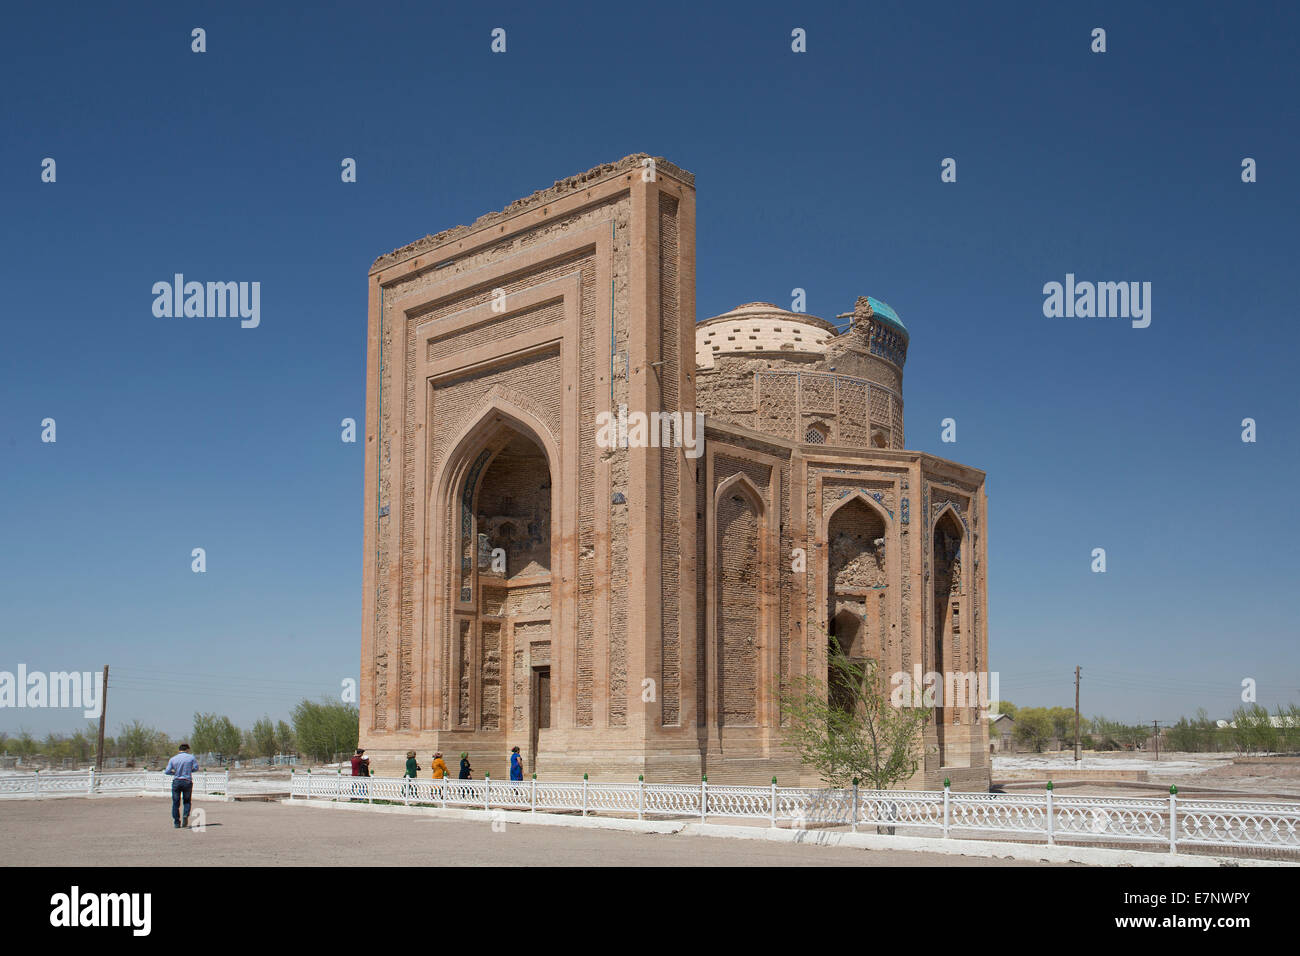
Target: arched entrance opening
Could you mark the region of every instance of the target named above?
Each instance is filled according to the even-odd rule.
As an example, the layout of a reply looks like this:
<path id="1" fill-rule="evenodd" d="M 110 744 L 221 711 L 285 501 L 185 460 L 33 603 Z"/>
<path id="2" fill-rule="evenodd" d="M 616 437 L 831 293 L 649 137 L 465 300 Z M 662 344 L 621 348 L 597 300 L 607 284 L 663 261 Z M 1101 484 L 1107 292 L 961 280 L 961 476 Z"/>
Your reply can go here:
<path id="1" fill-rule="evenodd" d="M 888 615 L 886 559 L 886 530 L 884 516 L 861 497 L 856 496 L 835 511 L 827 526 L 828 562 L 826 619 L 828 623 L 828 657 L 837 648 L 856 665 L 872 660 L 882 667 Z M 831 702 L 844 705 L 853 698 L 857 688 L 843 686 L 843 677 L 828 666 L 827 681 Z"/>
<path id="2" fill-rule="evenodd" d="M 552 568 L 556 566 L 552 526 L 554 495 L 551 466 L 543 444 L 525 427 L 503 417 L 493 420 L 464 451 L 464 463 L 449 491 L 455 568 L 451 645 L 448 660 L 449 728 L 464 730 L 507 733 L 522 747 L 527 742 L 526 764 L 535 768 L 539 730 L 549 726 L 552 601 Z"/>
<path id="3" fill-rule="evenodd" d="M 946 696 L 956 684 L 950 674 L 960 669 L 962 576 L 961 571 L 964 531 L 951 509 L 946 509 L 936 522 L 933 535 L 932 613 L 933 623 L 933 670 L 938 676 L 938 685 L 945 695 L 934 713 L 941 765 L 951 765 L 952 757 L 947 748 L 950 743 L 948 729 L 954 720 L 958 710 Z"/>

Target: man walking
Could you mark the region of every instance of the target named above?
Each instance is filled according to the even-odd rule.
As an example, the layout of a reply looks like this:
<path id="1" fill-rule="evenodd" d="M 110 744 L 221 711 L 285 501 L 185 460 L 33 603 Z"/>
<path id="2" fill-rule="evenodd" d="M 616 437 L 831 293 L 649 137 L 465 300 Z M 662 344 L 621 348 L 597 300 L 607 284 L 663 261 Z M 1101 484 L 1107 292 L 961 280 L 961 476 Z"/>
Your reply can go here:
<path id="1" fill-rule="evenodd" d="M 193 781 L 193 773 L 197 766 L 197 760 L 189 751 L 189 744 L 184 742 L 179 745 L 179 752 L 170 759 L 164 772 L 174 778 L 172 782 L 172 815 L 174 828 L 188 827 L 188 819 L 191 810 Z M 184 806 L 183 819 L 180 810 L 182 798 Z"/>

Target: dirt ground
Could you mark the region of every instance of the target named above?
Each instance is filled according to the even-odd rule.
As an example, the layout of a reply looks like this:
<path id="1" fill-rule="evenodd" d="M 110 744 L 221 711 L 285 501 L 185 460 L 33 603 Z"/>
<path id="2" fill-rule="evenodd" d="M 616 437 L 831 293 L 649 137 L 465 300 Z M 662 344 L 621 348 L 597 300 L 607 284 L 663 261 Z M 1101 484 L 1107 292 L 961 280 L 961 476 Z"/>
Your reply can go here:
<path id="1" fill-rule="evenodd" d="M 1147 772 L 1147 782 L 1166 791 L 1171 784 L 1194 792 L 1197 796 L 1251 799 L 1300 798 L 1300 759 L 1267 758 L 1254 762 L 1230 753 L 1202 754 L 1161 752 L 1158 761 L 1152 753 L 1084 753 L 1084 759 L 1076 764 L 1070 751 L 1058 753 L 994 755 L 993 781 L 1070 780 L 1072 771 L 1079 768 L 1096 771 L 1115 770 L 1139 770 Z M 1070 789 L 1078 793 L 1094 791 L 1115 794 L 1150 795 L 1151 787 L 1125 787 L 1122 783 L 1100 787 Z M 1201 789 L 1215 792 L 1202 794 Z"/>
<path id="2" fill-rule="evenodd" d="M 0 866 L 186 865 L 191 866 L 369 865 L 424 866 L 940 866 L 946 867 L 1048 865 L 1018 861 L 903 851 L 882 851 L 681 835 L 658 835 L 553 826 L 509 824 L 494 832 L 491 822 L 450 821 L 394 814 L 337 811 L 267 802 L 195 801 L 194 810 L 204 810 L 204 829 L 174 830 L 171 824 L 169 800 L 162 797 L 91 797 L 50 800 L 6 800 L 0 804 Z"/>

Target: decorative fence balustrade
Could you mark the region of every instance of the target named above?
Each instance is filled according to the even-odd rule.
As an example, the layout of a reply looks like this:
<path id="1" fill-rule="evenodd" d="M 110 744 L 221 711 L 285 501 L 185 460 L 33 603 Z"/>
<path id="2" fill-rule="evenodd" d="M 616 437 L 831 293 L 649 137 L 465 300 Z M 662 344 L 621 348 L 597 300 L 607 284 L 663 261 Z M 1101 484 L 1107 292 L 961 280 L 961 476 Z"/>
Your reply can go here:
<path id="1" fill-rule="evenodd" d="M 359 777 L 330 774 L 294 773 L 289 798 L 500 810 L 595 813 L 669 817 L 766 819 L 771 827 L 786 822 L 799 829 L 820 826 L 868 827 L 936 836 L 996 838 L 1003 833 L 1047 841 L 1157 843 L 1176 853 L 1179 845 L 1270 848 L 1300 851 L 1300 804 L 1177 798 L 1176 791 L 1159 798 L 1119 798 L 1041 794 L 962 793 L 943 791 L 888 791 L 740 786 L 651 784 L 516 782 Z"/>
<path id="2" fill-rule="evenodd" d="M 92 770 L 74 773 L 38 772 L 0 775 L 0 798 L 7 797 L 40 798 L 59 795 L 81 795 L 116 792 L 170 793 L 173 777 L 158 771 L 137 771 L 96 773 Z M 199 772 L 193 775 L 194 793 L 227 794 L 229 790 L 229 775 L 225 772 Z"/>

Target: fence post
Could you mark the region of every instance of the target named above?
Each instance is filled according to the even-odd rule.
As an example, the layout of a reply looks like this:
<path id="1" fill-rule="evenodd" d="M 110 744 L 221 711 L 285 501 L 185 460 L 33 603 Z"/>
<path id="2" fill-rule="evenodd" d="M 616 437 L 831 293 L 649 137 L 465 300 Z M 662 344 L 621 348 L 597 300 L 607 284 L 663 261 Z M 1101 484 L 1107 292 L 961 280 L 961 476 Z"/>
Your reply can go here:
<path id="1" fill-rule="evenodd" d="M 292 801 L 295 795 L 295 789 L 294 784 L 296 777 L 296 770 L 291 767 L 291 785 L 289 799 Z"/>
<path id="2" fill-rule="evenodd" d="M 944 782 L 943 811 L 943 836 L 946 840 L 950 835 L 950 779 L 945 777 Z"/>
<path id="3" fill-rule="evenodd" d="M 777 808 L 777 802 L 778 798 L 777 791 L 777 778 L 773 775 L 771 783 L 770 821 L 770 826 L 776 828 Z"/>
<path id="4" fill-rule="evenodd" d="M 852 805 L 851 828 L 851 832 L 857 832 L 858 808 L 858 791 L 859 779 L 855 777 L 852 781 Z"/>
<path id="5" fill-rule="evenodd" d="M 588 774 L 584 772 L 582 795 L 582 814 L 585 818 L 587 814 L 588 800 Z"/>
<path id="6" fill-rule="evenodd" d="M 637 816 L 638 820 L 644 820 L 644 774 L 638 775 L 638 807 Z"/>
<path id="7" fill-rule="evenodd" d="M 94 790 L 94 770 L 92 766 L 88 771 L 87 794 L 93 794 Z"/>
<path id="8" fill-rule="evenodd" d="M 341 784 L 341 767 L 336 772 L 337 774 L 335 786 L 335 791 L 334 802 L 337 802 L 342 789 Z"/>
<path id="9" fill-rule="evenodd" d="M 491 784 L 490 771 L 485 774 L 484 803 L 484 807 L 485 811 L 490 809 L 490 788 Z"/>
<path id="10" fill-rule="evenodd" d="M 1053 793 L 1053 784 L 1050 779 L 1047 783 L 1046 805 L 1047 809 L 1046 813 L 1047 823 L 1047 845 L 1054 845 Z"/>
<path id="11" fill-rule="evenodd" d="M 706 822 L 707 808 L 707 775 L 702 776 L 701 793 L 701 823 Z"/>
<path id="12" fill-rule="evenodd" d="M 40 799 L 40 784 L 39 769 L 34 771 L 34 795 L 36 799 Z"/>
<path id="13" fill-rule="evenodd" d="M 537 779 L 536 772 L 533 772 L 531 776 L 531 796 L 530 800 L 531 806 L 531 812 L 536 813 L 536 789 Z"/>
<path id="14" fill-rule="evenodd" d="M 230 797 L 230 774 L 228 769 L 224 771 L 223 778 L 223 796 Z"/>
<path id="15" fill-rule="evenodd" d="M 1176 846 L 1177 831 L 1176 814 L 1176 801 L 1177 787 L 1171 784 L 1169 797 L 1170 827 L 1170 839 L 1169 852 L 1174 855 L 1177 851 Z"/>

